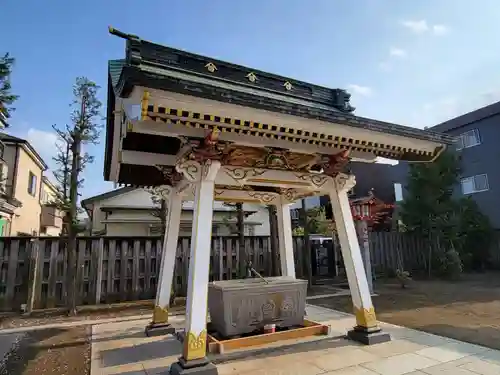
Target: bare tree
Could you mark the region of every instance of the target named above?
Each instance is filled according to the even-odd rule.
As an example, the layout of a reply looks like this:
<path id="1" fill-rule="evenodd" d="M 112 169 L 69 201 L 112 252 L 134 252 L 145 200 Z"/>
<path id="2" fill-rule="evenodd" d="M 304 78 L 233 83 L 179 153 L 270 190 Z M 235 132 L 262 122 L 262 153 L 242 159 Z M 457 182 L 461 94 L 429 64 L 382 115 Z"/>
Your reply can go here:
<path id="1" fill-rule="evenodd" d="M 53 159 L 58 168 L 53 173 L 56 180 L 56 186 L 57 190 L 55 200 L 56 205 L 64 214 L 63 221 L 63 225 L 61 229 L 61 236 L 68 236 L 68 231 L 70 200 L 70 183 L 72 159 L 71 148 L 71 139 L 68 133 L 57 128 L 54 124 L 53 128 L 56 132 L 58 136 L 58 142 L 56 143 L 57 153 Z"/>
<path id="2" fill-rule="evenodd" d="M 85 77 L 78 77 L 73 87 L 73 93 L 74 99 L 72 103 L 71 124 L 61 128 L 54 125 L 54 129 L 57 133 L 61 144 L 58 149 L 58 153 L 54 160 L 59 168 L 55 174 L 58 184 L 57 205 L 66 212 L 64 223 L 65 228 L 63 232 L 67 234 L 68 267 L 67 294 L 67 303 L 68 313 L 72 315 L 76 313 L 77 269 L 77 257 L 76 248 L 78 229 L 78 212 L 77 203 L 79 195 L 79 190 L 83 185 L 84 180 L 81 175 L 87 165 L 93 162 L 94 157 L 81 150 L 83 145 L 98 143 L 101 129 L 101 110 L 102 104 L 97 97 L 99 86 Z"/>
<path id="3" fill-rule="evenodd" d="M 161 192 L 151 191 L 151 198 L 153 205 L 153 210 L 152 215 L 160 220 L 160 233 L 162 237 L 166 234 L 166 220 L 168 212 L 167 201 L 162 197 Z"/>
<path id="4" fill-rule="evenodd" d="M 245 214 L 244 212 L 242 203 L 224 203 L 225 206 L 234 208 L 236 212 L 236 221 L 235 225 L 228 220 L 232 217 L 224 219 L 229 230 L 233 234 L 238 234 L 238 257 L 239 261 L 237 274 L 240 279 L 246 277 L 247 261 L 247 255 L 245 249 L 245 243 L 244 239 L 245 235 L 244 228 L 245 230 L 244 221 Z"/>

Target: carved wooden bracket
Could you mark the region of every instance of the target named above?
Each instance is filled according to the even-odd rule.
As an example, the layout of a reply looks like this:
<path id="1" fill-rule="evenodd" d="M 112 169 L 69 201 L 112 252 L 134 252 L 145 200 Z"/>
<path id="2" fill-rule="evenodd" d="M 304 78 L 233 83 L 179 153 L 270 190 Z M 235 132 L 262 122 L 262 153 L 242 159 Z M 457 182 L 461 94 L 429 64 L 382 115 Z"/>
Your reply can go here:
<path id="1" fill-rule="evenodd" d="M 323 158 L 320 164 L 323 169 L 323 173 L 329 176 L 334 177 L 341 172 L 350 160 L 349 156 L 350 150 L 346 150 L 334 155 L 329 155 Z"/>
<path id="2" fill-rule="evenodd" d="M 156 168 L 161 171 L 165 179 L 165 185 L 176 186 L 183 178 L 183 174 L 178 172 L 174 167 L 167 165 L 156 165 Z"/>
<path id="3" fill-rule="evenodd" d="M 354 175 L 348 175 L 343 173 L 339 173 L 335 178 L 335 183 L 338 191 L 348 191 L 352 189 L 355 185 L 356 184 L 356 180 Z"/>
<path id="4" fill-rule="evenodd" d="M 192 183 L 201 181 L 205 179 L 215 179 L 216 174 L 220 167 L 220 161 L 208 159 L 203 162 L 199 162 L 195 160 L 189 159 L 185 159 L 177 163 L 175 167 L 177 172 L 182 173 L 187 180 Z"/>

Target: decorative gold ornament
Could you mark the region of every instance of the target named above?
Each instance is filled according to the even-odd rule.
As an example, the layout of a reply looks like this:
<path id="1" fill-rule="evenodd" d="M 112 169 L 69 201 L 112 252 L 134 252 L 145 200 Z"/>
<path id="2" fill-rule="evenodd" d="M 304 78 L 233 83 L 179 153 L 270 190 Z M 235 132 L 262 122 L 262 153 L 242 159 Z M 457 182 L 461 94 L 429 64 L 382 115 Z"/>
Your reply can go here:
<path id="1" fill-rule="evenodd" d="M 369 309 L 358 308 L 354 306 L 354 311 L 357 325 L 362 327 L 369 328 L 377 327 L 378 326 L 378 322 L 377 321 L 374 307 L 368 308 Z"/>
<path id="2" fill-rule="evenodd" d="M 225 169 L 228 175 L 232 178 L 237 182 L 244 180 L 248 177 L 254 177 L 262 175 L 266 172 L 265 170 L 253 169 L 255 168 L 249 169 L 242 168 L 236 167 L 238 168 L 232 168 L 226 167 Z"/>
<path id="3" fill-rule="evenodd" d="M 246 75 L 246 76 L 250 82 L 255 83 L 257 80 L 257 76 L 252 72 L 251 72 Z"/>
<path id="4" fill-rule="evenodd" d="M 276 195 L 271 193 L 265 192 L 253 192 L 249 191 L 247 194 L 252 198 L 254 198 L 262 202 L 263 203 L 268 204 L 276 199 Z"/>
<path id="5" fill-rule="evenodd" d="M 188 361 L 191 360 L 204 358 L 206 356 L 206 352 L 207 334 L 206 330 L 203 330 L 197 335 L 191 332 L 187 333 L 184 339 L 184 354 L 183 352 L 184 359 Z"/>
<path id="6" fill-rule="evenodd" d="M 168 323 L 168 311 L 167 307 L 154 306 L 153 317 L 153 324 L 163 324 Z"/>
<path id="7" fill-rule="evenodd" d="M 298 192 L 294 189 L 288 188 L 290 189 L 281 189 L 281 194 L 286 200 L 290 202 L 294 202 L 298 197 Z"/>
<path id="8" fill-rule="evenodd" d="M 148 112 L 149 99 L 150 95 L 148 91 L 144 91 L 143 94 L 141 102 L 141 120 L 145 120 L 147 116 Z"/>
<path id="9" fill-rule="evenodd" d="M 317 174 L 309 173 L 307 174 L 295 174 L 297 178 L 298 178 L 304 181 L 308 181 L 312 183 L 315 187 L 320 187 L 324 185 L 327 181 L 329 177 L 322 174 Z"/>
<path id="10" fill-rule="evenodd" d="M 289 81 L 286 81 L 283 85 L 287 91 L 288 91 L 292 90 L 293 86 L 292 85 Z"/>
<path id="11" fill-rule="evenodd" d="M 182 173 L 188 181 L 193 182 L 199 181 L 200 177 L 201 179 L 201 174 L 200 174 L 202 167 L 198 162 L 191 160 L 182 160 L 182 161 L 177 164 L 176 163 L 176 168 L 177 172 Z"/>
<path id="12" fill-rule="evenodd" d="M 339 173 L 335 178 L 335 182 L 338 190 L 341 191 L 348 191 L 352 189 L 356 184 L 356 180 L 354 175 L 348 175 L 343 173 Z"/>
<path id="13" fill-rule="evenodd" d="M 216 65 L 211 62 L 210 62 L 205 65 L 205 67 L 209 72 L 214 73 L 217 69 Z"/>

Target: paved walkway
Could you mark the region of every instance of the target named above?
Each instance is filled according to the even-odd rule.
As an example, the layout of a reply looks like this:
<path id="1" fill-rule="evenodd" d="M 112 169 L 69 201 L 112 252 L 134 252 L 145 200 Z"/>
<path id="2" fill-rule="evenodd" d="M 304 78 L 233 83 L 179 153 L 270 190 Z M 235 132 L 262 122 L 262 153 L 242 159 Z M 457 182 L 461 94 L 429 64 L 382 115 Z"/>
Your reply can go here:
<path id="1" fill-rule="evenodd" d="M 249 356 L 217 364 L 220 375 L 248 375 L 252 374 L 267 375 L 315 375 L 319 374 L 342 375 L 475 375 L 500 375 L 500 351 L 495 350 L 389 324 L 381 323 L 384 330 L 392 334 L 393 341 L 371 346 L 364 346 L 342 338 L 346 331 L 354 325 L 354 316 L 324 308 L 307 305 L 308 318 L 328 324 L 333 328 L 330 337 L 314 338 L 299 341 L 295 340 L 274 344 L 272 349 L 264 353 L 257 351 Z M 93 329 L 92 346 L 92 366 L 91 375 L 152 375 L 163 374 L 167 366 L 176 361 L 181 352 L 181 345 L 174 337 L 147 338 L 144 334 L 144 328 L 149 319 L 95 325 Z M 183 327 L 184 316 L 174 316 L 171 322 L 179 328 Z"/>

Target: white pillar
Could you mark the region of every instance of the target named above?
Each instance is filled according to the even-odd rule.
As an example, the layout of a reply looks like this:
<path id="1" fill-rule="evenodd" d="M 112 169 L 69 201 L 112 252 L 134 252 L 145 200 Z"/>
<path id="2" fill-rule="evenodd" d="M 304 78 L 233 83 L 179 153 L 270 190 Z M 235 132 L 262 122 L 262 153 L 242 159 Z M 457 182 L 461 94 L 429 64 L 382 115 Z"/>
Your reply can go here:
<path id="1" fill-rule="evenodd" d="M 194 213 L 191 242 L 186 310 L 185 336 L 183 350 L 183 361 L 204 359 L 206 355 L 207 333 L 206 329 L 207 313 L 207 305 L 211 240 L 215 178 L 220 167 L 220 161 L 208 161 L 199 167 L 195 174 L 191 169 L 190 174 L 194 181 L 195 188 Z"/>
<path id="2" fill-rule="evenodd" d="M 334 181 L 335 191 L 330 192 L 331 204 L 346 271 L 352 299 L 357 326 L 347 334 L 353 339 L 358 340 L 366 344 L 371 344 L 377 342 L 390 341 L 390 336 L 386 334 L 382 334 L 378 325 L 370 293 L 353 219 L 347 193 L 355 184 L 355 179 L 353 175 L 346 175 L 342 173 L 335 177 Z"/>
<path id="3" fill-rule="evenodd" d="M 158 281 L 155 305 L 153 315 L 153 319 L 150 328 L 154 328 L 156 326 L 168 324 L 168 312 L 173 280 L 178 242 L 178 238 L 182 205 L 182 196 L 177 192 L 175 188 L 170 188 L 166 201 L 167 209 L 166 225 L 164 237 L 160 270 L 158 277 Z"/>
<path id="4" fill-rule="evenodd" d="M 373 294 L 373 280 L 371 263 L 370 248 L 369 238 L 368 231 L 368 224 L 366 220 L 357 220 L 356 224 L 358 235 L 360 242 L 361 252 L 364 266 L 368 283 L 370 294 Z"/>
<path id="5" fill-rule="evenodd" d="M 291 219 L 290 208 L 290 203 L 285 197 L 281 196 L 279 201 L 276 206 L 277 210 L 278 233 L 279 239 L 279 250 L 282 276 L 290 276 L 295 278 L 295 269 L 293 249 L 293 243 Z"/>

